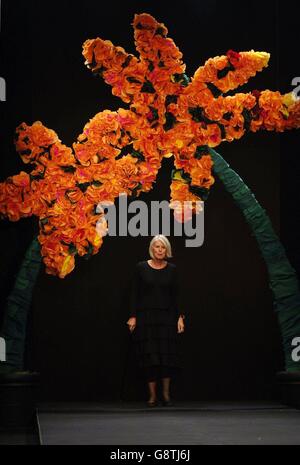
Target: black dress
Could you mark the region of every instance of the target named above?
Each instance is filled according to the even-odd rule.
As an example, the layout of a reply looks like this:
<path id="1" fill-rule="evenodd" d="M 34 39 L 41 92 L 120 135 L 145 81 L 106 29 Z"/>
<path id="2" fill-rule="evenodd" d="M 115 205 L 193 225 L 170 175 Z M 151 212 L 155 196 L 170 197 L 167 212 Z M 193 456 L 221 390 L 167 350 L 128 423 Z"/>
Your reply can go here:
<path id="1" fill-rule="evenodd" d="M 135 345 L 139 366 L 146 369 L 153 366 L 181 368 L 181 352 L 179 347 L 181 334 L 177 332 L 177 325 L 178 317 L 184 313 L 178 309 L 178 282 L 176 265 L 168 262 L 164 268 L 160 269 L 155 269 L 149 265 L 147 261 L 142 261 L 137 263 L 132 283 L 131 302 L 131 317 L 136 316 L 136 326 L 132 334 L 133 340 Z"/>

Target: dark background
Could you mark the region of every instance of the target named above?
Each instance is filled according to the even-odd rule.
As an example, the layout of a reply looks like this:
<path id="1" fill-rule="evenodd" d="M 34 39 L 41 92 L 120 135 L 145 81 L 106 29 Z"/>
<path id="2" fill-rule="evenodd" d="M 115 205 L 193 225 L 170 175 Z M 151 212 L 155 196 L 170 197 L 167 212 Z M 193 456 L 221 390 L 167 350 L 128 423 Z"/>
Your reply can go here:
<path id="1" fill-rule="evenodd" d="M 111 89 L 85 67 L 81 51 L 84 40 L 99 36 L 125 48 L 128 52 L 135 53 L 131 22 L 135 13 L 148 12 L 167 25 L 169 33 L 182 52 L 189 76 L 210 57 L 223 54 L 229 49 L 267 51 L 272 54 L 269 67 L 252 79 L 240 91 L 269 88 L 284 93 L 292 90 L 291 79 L 300 75 L 297 47 L 298 17 L 297 2 L 226 1 L 153 1 L 76 2 L 63 0 L 19 2 L 2 0 L 1 75 L 7 82 L 7 102 L 1 102 L 0 148 L 1 180 L 26 168 L 16 154 L 13 143 L 14 129 L 23 121 L 30 125 L 37 119 L 56 131 L 64 144 L 71 145 L 88 120 L 101 110 L 127 106 L 111 94 Z M 239 211 L 217 178 L 205 206 L 205 239 L 202 248 L 185 248 L 185 238 L 170 237 L 181 280 L 182 309 L 187 313 L 186 331 L 182 339 L 186 367 L 174 385 L 175 397 L 185 399 L 274 399 L 277 394 L 274 382 L 276 372 L 283 369 L 283 357 L 279 327 L 272 306 L 272 296 L 268 285 L 266 269 L 255 240 Z M 131 275 L 137 261 L 147 259 L 150 237 L 111 237 L 107 236 L 98 254 L 89 260 L 77 259 L 75 270 L 64 279 L 46 275 L 43 264 L 35 289 L 28 324 L 26 367 L 41 372 L 41 399 L 46 400 L 100 400 L 137 399 L 145 396 L 144 386 L 137 370 L 126 325 L 129 310 L 128 297 Z M 281 135 L 271 132 L 250 134 L 231 144 L 225 143 L 216 148 L 245 181 L 268 214 L 286 249 L 289 258 L 299 275 L 300 266 L 298 238 L 300 230 L 299 183 L 300 164 L 299 131 L 292 130 Z M 38 218 L 27 218 L 14 223 L 5 220 L 0 223 L 1 259 L 1 311 L 26 249 L 37 232 Z M 168 200 L 172 159 L 165 159 L 152 192 L 140 196 L 141 201 Z"/>

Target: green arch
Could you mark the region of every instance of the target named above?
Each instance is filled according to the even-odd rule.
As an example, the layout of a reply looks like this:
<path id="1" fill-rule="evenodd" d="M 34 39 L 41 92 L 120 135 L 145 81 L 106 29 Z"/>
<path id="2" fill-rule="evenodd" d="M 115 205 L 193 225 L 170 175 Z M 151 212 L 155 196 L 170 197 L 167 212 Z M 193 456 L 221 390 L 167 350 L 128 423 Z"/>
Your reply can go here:
<path id="1" fill-rule="evenodd" d="M 269 285 L 272 291 L 274 299 L 274 309 L 277 314 L 280 327 L 285 358 L 285 367 L 287 371 L 300 371 L 300 361 L 296 361 L 292 359 L 292 342 L 294 338 L 300 336 L 300 298 L 299 285 L 296 273 L 289 261 L 287 257 L 283 246 L 273 229 L 270 219 L 249 188 L 239 176 L 220 155 L 214 150 L 209 147 L 209 151 L 214 163 L 213 170 L 222 182 L 226 190 L 233 198 L 235 203 L 242 212 L 256 239 L 262 256 L 266 264 L 268 273 Z"/>
<path id="2" fill-rule="evenodd" d="M 277 315 L 281 331 L 283 347 L 285 356 L 285 367 L 287 371 L 300 371 L 300 361 L 292 360 L 292 342 L 295 337 L 300 337 L 300 298 L 299 285 L 296 274 L 287 257 L 284 249 L 278 237 L 274 231 L 270 220 L 264 209 L 260 205 L 251 191 L 241 178 L 215 150 L 208 148 L 214 163 L 213 170 L 222 182 L 226 190 L 230 194 L 241 211 L 255 236 L 261 253 L 267 267 L 269 279 L 269 285 L 274 295 L 274 309 Z M 7 363 L 0 363 L 0 371 L 23 370 L 23 365 L 27 318 L 31 303 L 34 286 L 40 269 L 41 261 L 40 246 L 36 237 L 27 250 L 16 279 L 14 287 L 8 298 L 1 335 L 6 340 L 7 350 Z"/>

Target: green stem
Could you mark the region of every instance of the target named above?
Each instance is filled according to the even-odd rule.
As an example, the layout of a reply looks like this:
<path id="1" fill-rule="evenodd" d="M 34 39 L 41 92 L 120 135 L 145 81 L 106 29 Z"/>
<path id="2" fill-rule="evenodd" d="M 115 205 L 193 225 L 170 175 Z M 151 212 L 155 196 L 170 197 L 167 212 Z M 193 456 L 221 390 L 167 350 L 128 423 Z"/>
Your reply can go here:
<path id="1" fill-rule="evenodd" d="M 8 298 L 4 314 L 4 318 L 1 335 L 5 339 L 6 347 L 6 364 L 0 363 L 0 371 L 21 370 L 24 368 L 24 356 L 26 335 L 27 319 L 28 313 L 31 305 L 33 290 L 40 270 L 41 262 L 40 245 L 36 237 L 30 245 L 27 250 L 16 278 L 14 286 Z"/>
<path id="2" fill-rule="evenodd" d="M 274 301 L 274 309 L 277 313 L 283 341 L 283 346 L 285 357 L 286 371 L 300 371 L 300 361 L 293 360 L 292 355 L 293 348 L 292 343 L 293 339 L 300 336 L 300 298 L 299 285 L 296 273 L 289 261 L 287 257 L 283 246 L 273 229 L 271 222 L 266 212 L 257 201 L 254 195 L 248 187 L 235 171 L 231 169 L 227 162 L 214 149 L 209 149 L 214 164 L 213 168 L 214 172 L 222 182 L 227 192 L 231 194 L 235 202 L 240 209 L 256 238 L 259 248 L 267 267 L 269 279 L 269 285 L 273 293 Z"/>

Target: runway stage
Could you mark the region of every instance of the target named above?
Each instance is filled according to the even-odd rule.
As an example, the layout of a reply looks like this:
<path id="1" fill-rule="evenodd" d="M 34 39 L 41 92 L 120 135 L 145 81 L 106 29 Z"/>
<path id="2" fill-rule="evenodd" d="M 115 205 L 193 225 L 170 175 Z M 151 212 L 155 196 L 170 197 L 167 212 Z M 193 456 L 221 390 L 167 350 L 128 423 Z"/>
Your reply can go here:
<path id="1" fill-rule="evenodd" d="M 281 404 L 265 402 L 179 402 L 173 407 L 160 407 L 152 409 L 145 407 L 143 403 L 56 403 L 40 405 L 38 409 L 38 418 L 41 444 L 48 445 L 196 445 L 245 445 L 274 444 L 279 445 L 300 444 L 300 410 L 294 409 Z"/>

